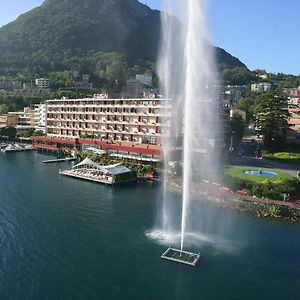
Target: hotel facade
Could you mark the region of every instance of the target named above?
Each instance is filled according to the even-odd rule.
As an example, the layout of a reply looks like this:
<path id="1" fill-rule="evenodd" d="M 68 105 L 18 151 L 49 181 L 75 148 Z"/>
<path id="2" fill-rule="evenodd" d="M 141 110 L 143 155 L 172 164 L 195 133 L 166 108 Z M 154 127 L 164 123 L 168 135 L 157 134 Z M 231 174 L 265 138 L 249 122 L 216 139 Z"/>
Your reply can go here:
<path id="1" fill-rule="evenodd" d="M 170 100 L 157 98 L 127 99 L 109 99 L 101 95 L 94 95 L 94 98 L 80 99 L 71 99 L 63 98 L 59 100 L 50 100 L 46 101 L 47 111 L 47 137 L 32 137 L 34 145 L 38 148 L 56 150 L 60 149 L 65 150 L 84 150 L 85 145 L 93 145 L 101 149 L 107 150 L 108 154 L 130 158 L 158 159 L 162 153 L 162 138 L 170 134 L 171 120 L 171 106 Z"/>
<path id="2" fill-rule="evenodd" d="M 168 109 L 167 100 L 163 99 L 97 99 L 96 97 L 91 99 L 73 99 L 47 100 L 47 134 L 49 137 L 70 138 L 92 137 L 96 139 L 112 141 L 123 141 L 156 145 L 160 145 L 162 136 L 169 134 L 170 119 L 171 115 Z"/>

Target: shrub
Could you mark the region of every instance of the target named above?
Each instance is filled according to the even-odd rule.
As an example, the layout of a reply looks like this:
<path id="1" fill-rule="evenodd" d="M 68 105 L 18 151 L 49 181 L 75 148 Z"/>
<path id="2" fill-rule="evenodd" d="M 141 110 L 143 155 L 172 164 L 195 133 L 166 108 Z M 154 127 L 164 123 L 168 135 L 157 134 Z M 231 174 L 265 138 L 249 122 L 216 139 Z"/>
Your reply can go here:
<path id="1" fill-rule="evenodd" d="M 283 194 L 286 193 L 292 195 L 296 194 L 300 192 L 300 183 L 296 178 L 292 179 L 286 179 L 280 180 L 273 182 L 266 179 L 265 181 L 261 182 L 248 181 L 237 178 L 232 177 L 228 175 L 223 175 L 223 184 L 232 190 L 240 190 L 242 189 L 247 190 L 250 195 L 259 197 L 263 197 L 278 200 L 283 200 Z"/>

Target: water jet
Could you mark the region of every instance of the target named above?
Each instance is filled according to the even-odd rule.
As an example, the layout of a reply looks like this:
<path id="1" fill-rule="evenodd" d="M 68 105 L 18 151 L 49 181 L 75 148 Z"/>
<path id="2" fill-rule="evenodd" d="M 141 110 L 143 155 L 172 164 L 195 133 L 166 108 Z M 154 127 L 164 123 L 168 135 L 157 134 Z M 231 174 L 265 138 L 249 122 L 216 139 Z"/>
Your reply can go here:
<path id="1" fill-rule="evenodd" d="M 219 155 L 218 137 L 222 135 L 219 131 L 219 118 L 216 92 L 217 80 L 212 47 L 206 24 L 205 0 L 164 0 L 164 12 L 162 18 L 163 29 L 160 60 L 159 65 L 159 75 L 161 82 L 161 88 L 167 99 L 172 99 L 171 110 L 172 119 L 168 134 L 164 138 L 163 145 L 165 169 L 165 183 L 168 165 L 171 161 L 173 149 L 182 148 L 182 153 L 179 159 L 182 164 L 182 177 L 178 177 L 182 182 L 182 190 L 181 229 L 180 228 L 181 237 L 179 249 L 169 247 L 160 258 L 195 266 L 201 255 L 184 250 L 187 232 L 193 229 L 189 227 L 191 220 L 191 209 L 190 204 L 192 196 L 192 184 L 201 178 L 210 180 L 216 173 L 216 168 Z M 178 232 L 173 226 L 175 217 L 167 206 L 167 194 L 165 191 L 163 209 L 163 232 Z M 173 17 L 180 12 L 179 18 Z"/>

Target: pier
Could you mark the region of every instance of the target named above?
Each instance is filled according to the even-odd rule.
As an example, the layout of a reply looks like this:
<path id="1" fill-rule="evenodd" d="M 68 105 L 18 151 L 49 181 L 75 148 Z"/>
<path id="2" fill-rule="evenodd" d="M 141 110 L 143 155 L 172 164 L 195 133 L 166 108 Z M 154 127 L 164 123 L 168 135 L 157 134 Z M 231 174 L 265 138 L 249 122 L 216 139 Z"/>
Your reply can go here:
<path id="1" fill-rule="evenodd" d="M 46 160 L 41 163 L 43 163 L 47 164 L 52 163 L 58 163 L 71 161 L 75 161 L 77 159 L 73 157 L 66 157 L 68 158 L 54 159 Z"/>

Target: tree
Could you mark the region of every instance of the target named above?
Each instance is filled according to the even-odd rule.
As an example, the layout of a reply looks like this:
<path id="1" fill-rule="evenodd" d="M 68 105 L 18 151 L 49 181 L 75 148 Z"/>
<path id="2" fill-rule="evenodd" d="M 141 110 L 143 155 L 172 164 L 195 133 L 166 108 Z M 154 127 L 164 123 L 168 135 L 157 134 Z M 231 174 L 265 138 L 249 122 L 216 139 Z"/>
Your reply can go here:
<path id="1" fill-rule="evenodd" d="M 233 144 L 232 146 L 235 148 L 239 143 L 243 137 L 246 125 L 245 127 L 245 122 L 242 117 L 242 116 L 236 113 L 233 116 L 230 120 L 231 132 L 235 134 L 232 134 Z"/>
<path id="2" fill-rule="evenodd" d="M 123 63 L 121 62 L 115 62 L 112 64 L 107 66 L 106 69 L 106 74 L 109 84 L 110 90 L 114 91 L 115 92 L 120 92 L 125 84 L 126 80 L 125 67 Z"/>
<path id="3" fill-rule="evenodd" d="M 254 100 L 250 97 L 246 97 L 248 98 L 242 98 L 235 103 L 234 106 L 235 109 L 239 109 L 243 111 L 245 111 L 246 115 L 246 124 L 249 124 L 250 122 L 253 118 L 253 116 L 255 104 Z"/>
<path id="4" fill-rule="evenodd" d="M 13 127 L 8 127 L 6 128 L 2 128 L 0 131 L 0 136 L 5 136 L 9 138 L 10 139 L 15 138 L 17 133 L 17 130 Z"/>
<path id="5" fill-rule="evenodd" d="M 265 148 L 270 150 L 275 147 L 279 147 L 284 145 L 286 136 L 286 131 L 288 127 L 287 119 L 289 114 L 287 109 L 288 105 L 286 96 L 277 94 L 273 92 L 274 93 L 267 93 L 259 95 L 259 102 L 255 109 L 255 125 L 259 133 L 263 135 Z"/>

